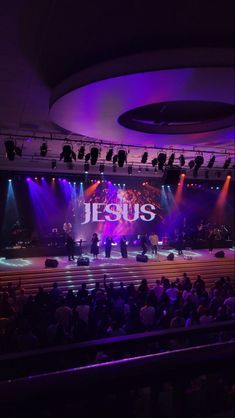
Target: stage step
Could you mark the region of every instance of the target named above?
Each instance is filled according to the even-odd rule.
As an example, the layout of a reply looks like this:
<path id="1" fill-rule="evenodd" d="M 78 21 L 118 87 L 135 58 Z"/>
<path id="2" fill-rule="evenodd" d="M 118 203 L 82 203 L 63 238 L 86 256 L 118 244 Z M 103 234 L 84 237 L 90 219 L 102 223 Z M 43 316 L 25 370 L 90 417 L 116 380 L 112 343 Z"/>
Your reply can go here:
<path id="1" fill-rule="evenodd" d="M 57 281 L 62 291 L 66 292 L 70 289 L 78 289 L 82 282 L 87 282 L 87 288 L 90 289 L 94 287 L 96 280 L 102 283 L 104 274 L 107 274 L 107 282 L 112 281 L 117 287 L 122 280 L 126 285 L 132 282 L 138 286 L 143 278 L 147 279 L 149 284 L 153 286 L 156 280 L 164 276 L 172 280 L 182 276 L 185 271 L 193 282 L 199 273 L 206 282 L 208 290 L 212 286 L 215 280 L 222 276 L 229 276 L 235 288 L 235 282 L 234 261 L 232 257 L 231 258 L 196 261 L 191 260 L 173 261 L 163 261 L 159 262 L 151 260 L 147 263 L 138 263 L 134 261 L 133 264 L 127 265 L 110 264 L 99 266 L 82 266 L 65 269 L 65 268 L 29 270 L 24 270 L 0 272 L 0 284 L 6 286 L 9 281 L 16 285 L 20 279 L 22 285 L 28 294 L 34 294 L 39 286 L 43 286 L 46 290 L 50 290 L 54 282 Z"/>

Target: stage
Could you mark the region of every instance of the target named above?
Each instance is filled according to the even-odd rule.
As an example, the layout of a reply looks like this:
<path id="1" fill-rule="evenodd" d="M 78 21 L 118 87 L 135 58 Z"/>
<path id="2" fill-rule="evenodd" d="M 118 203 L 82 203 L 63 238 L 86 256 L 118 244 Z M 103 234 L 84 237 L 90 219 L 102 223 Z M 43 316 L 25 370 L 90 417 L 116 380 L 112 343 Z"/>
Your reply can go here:
<path id="1" fill-rule="evenodd" d="M 160 249 L 157 256 L 150 253 L 150 250 L 147 254 L 148 258 L 148 264 L 169 262 L 166 257 L 171 253 L 174 253 L 174 258 L 173 263 L 182 263 L 184 260 L 187 264 L 191 261 L 212 261 L 216 260 L 215 253 L 221 250 L 224 251 L 226 259 L 234 259 L 234 255 L 235 247 L 231 248 L 224 248 L 220 249 L 216 248 L 211 254 L 208 250 L 183 250 L 183 256 L 178 256 L 177 250 L 171 249 L 168 250 Z M 120 251 L 113 249 L 111 254 L 111 258 L 105 258 L 104 251 L 100 253 L 97 259 L 93 259 L 92 255 L 88 253 L 82 254 L 86 257 L 89 257 L 91 267 L 122 266 L 140 265 L 141 263 L 136 263 L 136 256 L 141 252 L 133 248 L 128 251 L 128 259 L 123 259 L 120 254 Z M 0 256 L 0 272 L 9 271 L 13 271 L 36 270 L 44 268 L 46 257 L 33 257 L 9 259 Z M 77 257 L 75 255 L 75 261 L 70 261 L 69 263 L 67 256 L 53 256 L 59 262 L 58 267 L 61 269 L 65 269 L 78 268 L 76 263 Z M 190 261 L 189 257 L 192 257 Z"/>

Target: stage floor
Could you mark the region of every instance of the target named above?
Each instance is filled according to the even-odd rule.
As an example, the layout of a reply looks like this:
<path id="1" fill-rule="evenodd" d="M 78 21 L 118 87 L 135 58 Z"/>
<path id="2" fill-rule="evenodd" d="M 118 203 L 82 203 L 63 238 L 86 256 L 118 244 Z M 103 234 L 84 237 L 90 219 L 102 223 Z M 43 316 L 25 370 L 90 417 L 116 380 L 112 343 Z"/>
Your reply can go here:
<path id="1" fill-rule="evenodd" d="M 216 249 L 211 253 L 207 250 L 185 250 L 183 256 L 178 256 L 177 250 L 159 250 L 158 256 L 152 255 L 149 251 L 148 255 L 150 264 L 152 262 L 156 263 L 156 261 L 161 262 L 167 261 L 167 256 L 170 252 L 174 253 L 175 257 L 173 262 L 182 262 L 184 259 L 189 262 L 186 257 L 192 257 L 192 261 L 200 261 L 205 260 L 211 261 L 216 260 L 215 255 L 221 249 Z M 19 258 L 17 259 L 6 259 L 2 257 L 0 259 L 0 271 L 2 272 L 6 271 L 33 270 L 38 270 L 44 268 L 46 257 Z M 136 255 L 140 253 L 140 252 L 133 249 L 128 251 L 128 259 L 123 259 L 120 254 L 120 252 L 113 248 L 110 260 L 105 257 L 103 252 L 99 253 L 98 259 L 93 259 L 90 254 L 83 254 L 90 258 L 90 266 L 98 266 L 102 267 L 107 266 L 116 266 L 120 265 L 125 266 L 136 264 L 141 264 L 136 262 Z M 68 261 L 67 257 L 63 257 L 52 257 L 57 259 L 59 263 L 59 268 L 70 269 L 73 267 L 77 267 L 76 260 L 73 262 Z M 234 260 L 235 251 L 235 247 L 227 249 L 222 249 L 225 254 L 225 258 L 229 258 Z"/>

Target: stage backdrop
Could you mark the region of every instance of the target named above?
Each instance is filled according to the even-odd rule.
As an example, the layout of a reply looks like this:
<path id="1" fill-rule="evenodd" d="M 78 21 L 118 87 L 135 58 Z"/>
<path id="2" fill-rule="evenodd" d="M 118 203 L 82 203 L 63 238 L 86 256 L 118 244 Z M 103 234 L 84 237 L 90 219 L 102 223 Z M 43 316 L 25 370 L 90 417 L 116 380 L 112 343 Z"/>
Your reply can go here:
<path id="1" fill-rule="evenodd" d="M 140 234 L 146 232 L 156 231 L 160 237 L 165 234 L 171 235 L 176 228 L 180 228 L 186 217 L 188 224 L 196 224 L 202 219 L 209 219 L 216 220 L 215 208 L 221 191 L 214 186 L 212 190 L 209 185 L 192 187 L 184 187 L 181 191 L 178 186 L 164 186 L 158 181 L 154 180 L 148 183 L 142 180 L 130 177 L 121 179 L 80 181 L 61 179 L 37 177 L 26 178 L 22 176 L 16 176 L 10 181 L 5 177 L 1 179 L 1 198 L 0 205 L 1 227 L 1 246 L 6 245 L 9 241 L 12 226 L 17 219 L 20 221 L 22 229 L 31 237 L 36 240 L 50 234 L 53 229 L 57 229 L 59 234 L 63 232 L 63 225 L 66 220 L 72 224 L 73 235 L 76 240 L 82 239 L 90 243 L 92 234 L 96 232 L 103 241 L 107 235 L 112 235 L 114 240 L 124 235 L 133 240 Z M 228 196 L 223 213 L 220 213 L 220 221 L 228 224 L 232 222 L 233 216 L 232 200 Z"/>

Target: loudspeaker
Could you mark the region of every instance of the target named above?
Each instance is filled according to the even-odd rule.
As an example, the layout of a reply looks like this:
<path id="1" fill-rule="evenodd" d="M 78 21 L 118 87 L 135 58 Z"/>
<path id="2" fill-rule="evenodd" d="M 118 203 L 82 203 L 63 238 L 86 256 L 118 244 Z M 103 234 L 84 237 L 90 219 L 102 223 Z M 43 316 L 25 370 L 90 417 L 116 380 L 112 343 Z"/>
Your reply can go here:
<path id="1" fill-rule="evenodd" d="M 174 252 L 173 254 L 172 252 L 168 254 L 167 259 L 168 260 L 173 261 L 174 259 Z"/>
<path id="2" fill-rule="evenodd" d="M 148 256 L 140 254 L 139 253 L 136 257 L 136 261 L 142 262 L 146 262 L 144 263 L 148 262 Z"/>
<path id="3" fill-rule="evenodd" d="M 90 261 L 88 257 L 79 257 L 77 260 L 77 266 L 87 266 L 89 265 L 89 261 Z"/>
<path id="4" fill-rule="evenodd" d="M 54 268 L 58 267 L 58 261 L 55 259 L 46 259 L 45 262 L 45 267 L 48 268 Z"/>
<path id="5" fill-rule="evenodd" d="M 224 258 L 225 254 L 224 251 L 217 251 L 219 252 L 215 253 L 215 257 L 218 258 Z"/>

